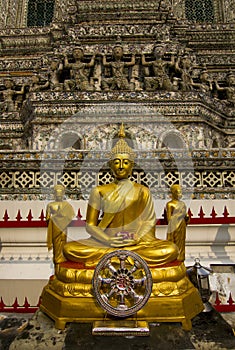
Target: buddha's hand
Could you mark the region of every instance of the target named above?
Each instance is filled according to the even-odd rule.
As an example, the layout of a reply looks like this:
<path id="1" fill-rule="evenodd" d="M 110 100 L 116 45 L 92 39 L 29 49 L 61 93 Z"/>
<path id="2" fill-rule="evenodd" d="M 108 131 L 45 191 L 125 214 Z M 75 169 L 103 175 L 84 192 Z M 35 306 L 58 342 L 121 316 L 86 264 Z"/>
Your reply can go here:
<path id="1" fill-rule="evenodd" d="M 136 245 L 137 243 L 136 239 L 135 238 L 133 233 L 123 232 L 118 232 L 115 237 L 111 237 L 109 240 L 111 246 L 114 247 L 120 247 Z"/>

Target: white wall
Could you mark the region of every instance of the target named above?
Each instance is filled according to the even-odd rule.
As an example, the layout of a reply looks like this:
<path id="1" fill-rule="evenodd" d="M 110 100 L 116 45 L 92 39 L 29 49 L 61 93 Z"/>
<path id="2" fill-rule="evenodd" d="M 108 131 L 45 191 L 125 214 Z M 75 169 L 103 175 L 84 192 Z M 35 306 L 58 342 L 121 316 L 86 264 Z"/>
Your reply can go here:
<path id="1" fill-rule="evenodd" d="M 13 304 L 15 297 L 24 300 L 26 296 L 33 303 L 37 303 L 42 289 L 53 272 L 52 253 L 47 251 L 46 242 L 46 228 L 38 227 L 40 228 L 0 228 L 1 249 L 0 250 L 0 297 L 2 296 L 5 303 Z M 186 266 L 194 265 L 194 258 L 199 258 L 202 265 L 209 267 L 212 264 L 225 265 L 235 264 L 235 223 L 228 225 L 188 225 L 187 229 L 186 250 Z M 29 211 L 31 209 L 34 220 L 38 220 L 42 209 L 45 211 L 47 203 L 42 201 L 27 201 L 23 202 L 13 201 L 0 201 L 0 217 L 3 217 L 6 209 L 11 220 L 15 220 L 19 208 L 24 221 Z M 197 217 L 202 205 L 205 217 L 209 217 L 213 207 L 217 213 L 217 217 L 221 217 L 226 205 L 230 217 L 235 217 L 235 200 L 203 200 L 201 201 L 195 200 L 190 202 L 190 208 L 195 218 Z M 68 231 L 68 240 L 74 240 L 88 237 L 84 227 L 71 227 Z M 83 201 L 71 201 L 76 213 L 80 207 L 83 219 L 85 219 L 86 207 L 87 203 Z M 224 289 L 228 294 L 232 289 L 232 283 L 234 276 L 230 275 L 221 280 L 225 283 Z M 156 226 L 156 236 L 161 239 L 166 239 L 167 226 Z M 155 206 L 158 219 L 162 216 L 165 204 L 165 201 L 156 201 Z M 212 287 L 217 289 L 222 277 L 212 277 Z"/>

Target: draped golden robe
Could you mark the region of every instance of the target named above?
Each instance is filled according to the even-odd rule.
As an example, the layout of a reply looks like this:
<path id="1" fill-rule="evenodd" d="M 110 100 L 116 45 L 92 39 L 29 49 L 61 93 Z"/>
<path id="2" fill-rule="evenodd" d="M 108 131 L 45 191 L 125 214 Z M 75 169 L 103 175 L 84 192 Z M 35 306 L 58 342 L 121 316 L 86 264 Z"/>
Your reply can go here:
<path id="1" fill-rule="evenodd" d="M 185 218 L 187 213 L 186 210 L 186 206 L 183 201 L 178 201 L 175 206 L 173 212 L 171 216 L 168 224 L 167 237 L 168 240 L 175 243 L 179 249 L 179 253 L 178 260 L 183 261 L 185 260 L 185 251 L 186 229 L 186 222 Z"/>
<path id="2" fill-rule="evenodd" d="M 123 179 L 109 184 L 96 187 L 91 191 L 88 208 L 88 217 L 89 215 L 89 210 L 95 210 L 102 213 L 102 219 L 93 225 L 87 225 L 87 231 L 90 233 L 91 237 L 87 239 L 79 241 L 67 243 L 64 247 L 64 256 L 69 260 L 78 262 L 82 262 L 87 266 L 95 266 L 104 255 L 112 251 L 117 249 L 110 246 L 109 237 L 117 237 L 121 235 L 133 240 L 131 245 L 124 245 L 118 249 L 126 249 L 138 253 L 150 266 L 154 266 L 177 260 L 178 253 L 178 249 L 172 242 L 159 240 L 155 238 L 155 234 L 156 218 L 151 195 L 147 187 L 131 181 L 127 179 Z"/>
<path id="3" fill-rule="evenodd" d="M 60 202 L 52 202 L 48 204 L 46 211 L 46 219 L 48 223 L 47 234 L 47 246 L 50 251 L 53 247 L 53 259 L 55 264 L 61 263 L 66 260 L 63 255 L 63 247 L 66 242 L 67 238 L 67 227 L 72 220 L 75 214 L 72 206 L 66 201 Z"/>

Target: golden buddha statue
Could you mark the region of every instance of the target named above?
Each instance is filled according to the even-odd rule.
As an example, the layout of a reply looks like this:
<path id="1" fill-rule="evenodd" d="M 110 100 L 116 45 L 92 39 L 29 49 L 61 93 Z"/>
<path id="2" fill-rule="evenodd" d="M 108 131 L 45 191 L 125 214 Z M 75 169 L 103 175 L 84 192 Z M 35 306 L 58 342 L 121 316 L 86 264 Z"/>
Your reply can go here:
<path id="1" fill-rule="evenodd" d="M 98 186 L 91 191 L 88 206 L 86 218 L 86 229 L 91 237 L 87 239 L 76 242 L 69 242 L 64 247 L 64 255 L 69 261 L 82 262 L 87 266 L 95 266 L 100 259 L 106 254 L 118 248 L 128 249 L 137 253 L 151 266 L 168 263 L 177 259 L 178 253 L 178 249 L 173 243 L 155 238 L 156 218 L 151 194 L 148 188 L 144 186 L 131 181 L 127 178 L 131 175 L 134 162 L 134 152 L 128 145 L 124 139 L 125 135 L 123 125 L 119 133 L 119 140 L 111 152 L 109 164 L 115 178 L 114 182 L 104 185 Z M 101 212 L 103 217 L 99 220 Z"/>
<path id="2" fill-rule="evenodd" d="M 67 240 L 67 227 L 73 218 L 75 214 L 72 206 L 68 202 L 63 199 L 65 192 L 65 186 L 58 184 L 54 186 L 54 201 L 48 204 L 46 210 L 46 219 L 48 227 L 47 230 L 47 246 L 50 251 L 53 247 L 53 260 L 55 267 L 60 263 L 66 260 L 63 255 L 63 248 Z"/>
<path id="3" fill-rule="evenodd" d="M 55 327 L 63 330 L 67 322 L 91 322 L 110 317 L 105 315 L 104 311 L 97 303 L 92 286 L 94 272 L 101 259 L 107 254 L 119 249 L 134 252 L 147 262 L 151 275 L 152 283 L 151 295 L 146 304 L 132 318 L 150 322 L 181 322 L 184 329 L 190 330 L 192 326 L 191 319 L 203 310 L 203 304 L 198 291 L 188 279 L 184 263 L 177 260 L 179 252 L 177 247 L 174 243 L 167 240 L 160 240 L 155 237 L 156 218 L 152 198 L 149 189 L 128 179 L 132 171 L 135 155 L 124 139 L 125 134 L 123 125 L 119 133 L 119 140 L 111 151 L 109 163 L 115 179 L 112 183 L 95 187 L 91 192 L 88 204 L 86 219 L 86 229 L 91 237 L 78 241 L 72 241 L 61 245 L 56 243 L 54 247 L 62 249 L 57 265 L 55 271 L 55 275 L 51 276 L 48 283 L 42 291 L 40 309 L 55 320 Z M 57 197 L 55 203 L 48 211 L 60 209 L 61 198 Z M 71 216 L 63 220 L 67 223 Z M 62 233 L 61 228 L 54 232 Z"/>
<path id="4" fill-rule="evenodd" d="M 185 203 L 181 200 L 182 194 L 181 186 L 177 184 L 171 185 L 171 192 L 172 200 L 167 203 L 166 208 L 167 217 L 168 225 L 167 236 L 167 240 L 175 243 L 179 249 L 179 253 L 178 260 L 183 262 L 185 259 L 185 248 L 186 230 L 186 226 L 189 221 L 189 217 L 187 211 Z"/>

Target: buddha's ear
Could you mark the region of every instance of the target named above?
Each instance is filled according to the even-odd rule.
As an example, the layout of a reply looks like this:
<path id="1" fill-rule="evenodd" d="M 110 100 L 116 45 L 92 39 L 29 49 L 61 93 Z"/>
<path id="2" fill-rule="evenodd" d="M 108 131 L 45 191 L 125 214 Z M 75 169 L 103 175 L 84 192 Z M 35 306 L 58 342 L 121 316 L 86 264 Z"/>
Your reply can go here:
<path id="1" fill-rule="evenodd" d="M 133 171 L 133 164 L 130 169 L 129 176 L 131 176 Z"/>
<path id="2" fill-rule="evenodd" d="M 113 160 L 111 158 L 107 163 L 107 165 L 111 168 L 112 168 L 112 164 Z"/>
<path id="3" fill-rule="evenodd" d="M 111 159 L 108 161 L 108 165 L 113 174 L 114 174 L 113 167 L 113 160 Z"/>

